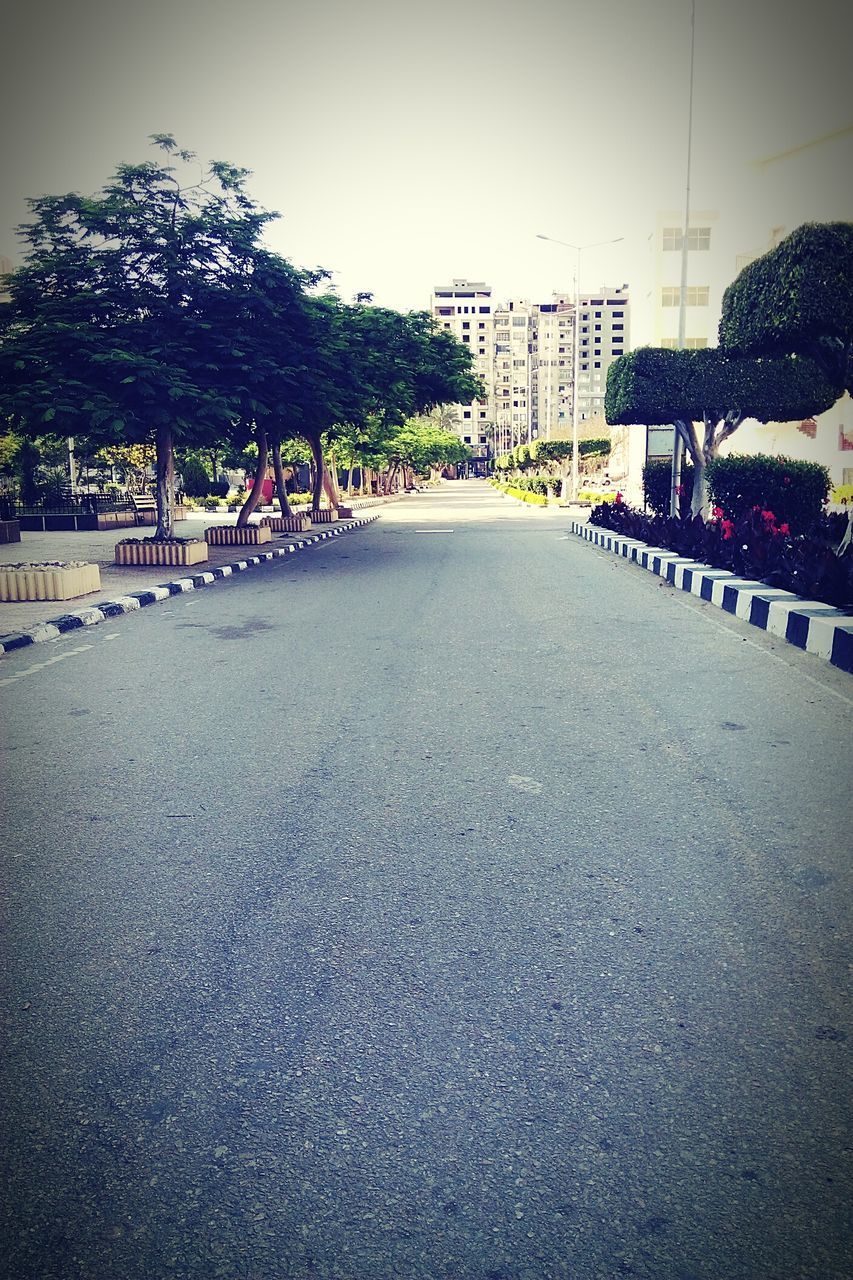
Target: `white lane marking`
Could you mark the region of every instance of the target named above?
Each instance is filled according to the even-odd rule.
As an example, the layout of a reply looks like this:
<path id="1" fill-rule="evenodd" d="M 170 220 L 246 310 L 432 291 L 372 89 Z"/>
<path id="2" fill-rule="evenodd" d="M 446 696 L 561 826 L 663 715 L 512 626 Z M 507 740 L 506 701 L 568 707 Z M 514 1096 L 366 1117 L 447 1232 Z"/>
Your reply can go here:
<path id="1" fill-rule="evenodd" d="M 119 638 L 119 633 L 110 633 L 103 636 L 104 641 L 110 641 Z"/>
<path id="2" fill-rule="evenodd" d="M 520 791 L 533 795 L 537 795 L 542 794 L 544 788 L 541 782 L 531 777 L 522 775 L 510 775 L 507 779 L 508 784 Z"/>
<path id="3" fill-rule="evenodd" d="M 85 644 L 52 656 L 0 680 L 1 688 L 27 676 L 37 673 L 50 665 L 93 648 L 93 645 Z"/>
<path id="4" fill-rule="evenodd" d="M 456 530 L 450 529 L 421 529 L 413 531 L 419 534 L 449 534 L 454 532 Z"/>

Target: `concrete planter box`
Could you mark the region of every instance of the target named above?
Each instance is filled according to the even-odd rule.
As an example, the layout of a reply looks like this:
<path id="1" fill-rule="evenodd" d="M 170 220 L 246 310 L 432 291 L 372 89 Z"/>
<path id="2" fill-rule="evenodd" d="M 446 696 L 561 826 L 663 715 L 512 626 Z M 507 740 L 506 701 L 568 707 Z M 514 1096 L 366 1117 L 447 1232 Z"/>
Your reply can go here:
<path id="1" fill-rule="evenodd" d="M 338 510 L 331 508 L 324 508 L 320 509 L 314 509 L 310 511 L 310 518 L 313 523 L 331 523 L 337 521 L 338 517 Z"/>
<path id="2" fill-rule="evenodd" d="M 272 538 L 272 532 L 269 526 L 259 524 L 239 527 L 228 525 L 208 527 L 205 531 L 205 537 L 208 545 L 257 545 L 270 542 Z"/>
<path id="3" fill-rule="evenodd" d="M 68 600 L 100 590 L 100 571 L 98 565 L 84 562 L 68 562 L 51 564 L 28 564 L 0 567 L 0 601 Z"/>
<path id="4" fill-rule="evenodd" d="M 337 509 L 337 515 L 339 519 L 349 519 L 353 517 L 353 508 L 348 506 L 339 506 Z"/>
<path id="5" fill-rule="evenodd" d="M 146 542 L 139 538 L 115 544 L 115 559 L 117 564 L 129 566 L 142 565 L 166 565 L 185 566 L 208 561 L 208 548 L 206 543 L 199 540 L 183 542 Z"/>
<path id="6" fill-rule="evenodd" d="M 21 541 L 21 532 L 19 519 L 11 519 L 9 520 L 0 520 L 0 543 L 15 543 Z"/>
<path id="7" fill-rule="evenodd" d="M 268 526 L 274 533 L 298 533 L 310 530 L 312 526 L 310 517 L 305 512 L 289 516 L 273 515 L 264 516 L 261 522 L 261 526 Z"/>

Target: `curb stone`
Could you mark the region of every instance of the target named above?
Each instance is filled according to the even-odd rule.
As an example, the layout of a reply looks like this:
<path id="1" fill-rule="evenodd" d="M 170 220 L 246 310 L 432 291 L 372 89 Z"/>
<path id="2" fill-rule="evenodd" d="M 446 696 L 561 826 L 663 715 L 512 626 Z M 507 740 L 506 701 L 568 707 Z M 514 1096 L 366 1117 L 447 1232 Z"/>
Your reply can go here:
<path id="1" fill-rule="evenodd" d="M 112 618 L 124 615 L 175 596 L 211 585 L 217 581 L 296 552 L 321 541 L 340 536 L 378 520 L 381 512 L 361 517 L 355 517 L 339 527 L 334 525 L 327 530 L 301 537 L 283 547 L 276 547 L 227 565 L 222 565 L 165 583 L 70 612 L 17 633 L 0 636 L 0 656 L 34 644 L 46 642 L 75 629 L 95 625 Z"/>
<path id="2" fill-rule="evenodd" d="M 676 553 L 581 522 L 572 521 L 571 532 L 600 547 L 628 559 L 655 574 L 677 588 L 688 592 L 832 664 L 845 672 L 853 673 L 853 614 L 821 602 L 804 599 L 792 593 L 680 556 Z"/>

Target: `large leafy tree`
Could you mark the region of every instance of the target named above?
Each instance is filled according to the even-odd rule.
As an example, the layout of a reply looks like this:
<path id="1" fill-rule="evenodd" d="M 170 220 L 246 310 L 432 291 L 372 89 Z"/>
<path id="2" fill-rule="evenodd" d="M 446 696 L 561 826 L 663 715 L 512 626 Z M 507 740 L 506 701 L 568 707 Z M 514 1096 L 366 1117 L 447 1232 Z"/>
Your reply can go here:
<path id="1" fill-rule="evenodd" d="M 158 538 L 171 538 L 174 491 L 174 446 L 207 444 L 245 413 L 246 395 L 232 367 L 240 362 L 240 350 L 229 347 L 212 323 L 226 294 L 246 279 L 264 226 L 273 216 L 259 209 L 246 193 L 247 170 L 213 161 L 201 175 L 193 153 L 179 149 L 171 135 L 155 135 L 158 160 L 121 167 L 97 196 L 43 197 L 30 201 L 31 220 L 20 229 L 26 247 L 24 265 L 10 280 L 11 299 L 0 320 L 0 409 L 29 437 L 49 430 L 86 437 L 94 444 L 156 443 Z"/>
<path id="2" fill-rule="evenodd" d="M 707 506 L 706 466 L 746 417 L 762 421 L 790 421 L 829 409 L 837 397 L 836 387 L 816 362 L 801 355 L 752 359 L 734 357 L 716 348 L 700 350 L 673 350 L 645 347 L 614 360 L 608 372 L 604 406 L 608 424 L 673 424 L 690 456 L 694 470 L 691 509 L 693 516 L 703 514 Z"/>

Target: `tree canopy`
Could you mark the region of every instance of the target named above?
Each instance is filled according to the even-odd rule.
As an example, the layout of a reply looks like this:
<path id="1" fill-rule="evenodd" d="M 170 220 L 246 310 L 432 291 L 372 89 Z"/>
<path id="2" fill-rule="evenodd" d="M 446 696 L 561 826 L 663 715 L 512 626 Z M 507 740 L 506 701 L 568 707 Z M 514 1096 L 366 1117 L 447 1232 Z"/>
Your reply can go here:
<path id="1" fill-rule="evenodd" d="M 797 352 L 811 356 L 839 386 L 838 395 L 853 388 L 853 223 L 803 224 L 767 254 L 747 266 L 725 292 L 719 329 L 719 345 L 737 356 L 785 355 Z"/>
<path id="2" fill-rule="evenodd" d="M 0 413 L 18 433 L 31 438 L 49 433 L 85 437 L 92 447 L 156 442 L 158 537 L 171 537 L 174 447 L 213 447 L 225 441 L 240 451 L 254 438 L 261 463 L 270 444 L 278 462 L 281 442 L 300 433 L 310 444 L 316 465 L 318 501 L 323 468 L 321 441 L 347 423 L 357 428 L 378 415 L 396 425 L 446 402 L 468 401 L 483 394 L 468 349 L 421 311 L 404 314 L 371 305 L 368 294 L 349 304 L 315 291 L 325 273 L 300 271 L 262 246 L 262 232 L 274 215 L 261 210 L 247 192 L 248 171 L 217 161 L 200 170 L 194 153 L 179 149 L 171 135 L 154 135 L 157 161 L 122 166 L 95 196 L 46 196 L 30 201 L 31 219 L 20 231 L 26 245 L 24 266 L 9 279 L 11 300 L 0 313 Z"/>

